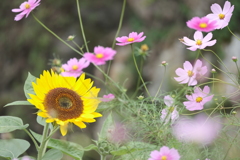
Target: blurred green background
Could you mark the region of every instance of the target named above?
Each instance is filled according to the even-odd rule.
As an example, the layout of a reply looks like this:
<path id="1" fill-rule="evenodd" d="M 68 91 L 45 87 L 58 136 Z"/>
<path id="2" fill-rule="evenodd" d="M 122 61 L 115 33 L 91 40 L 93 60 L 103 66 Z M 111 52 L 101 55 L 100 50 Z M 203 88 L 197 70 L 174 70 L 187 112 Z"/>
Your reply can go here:
<path id="1" fill-rule="evenodd" d="M 65 45 L 54 37 L 35 21 L 32 15 L 17 22 L 13 20 L 16 14 L 10 10 L 17 7 L 24 1 L 18 0 L 11 1 L 1 0 L 0 11 L 0 67 L 1 71 L 0 86 L 0 106 L 3 106 L 8 103 L 13 101 L 26 99 L 23 92 L 23 85 L 29 71 L 37 77 L 41 74 L 43 70 L 50 69 L 49 60 L 53 58 L 53 52 L 62 59 L 64 63 L 70 58 L 76 57 L 80 58 L 81 56 L 75 53 Z M 219 3 L 222 7 L 225 0 L 207 0 L 203 1 L 195 0 L 128 0 L 126 7 L 123 25 L 119 36 L 124 36 L 133 31 L 140 32 L 144 32 L 147 37 L 144 42 L 150 47 L 150 55 L 144 64 L 143 74 L 145 81 L 154 81 L 155 75 L 154 71 L 159 69 L 159 64 L 164 60 L 168 59 L 173 61 L 173 63 L 178 60 L 180 65 L 184 60 L 195 59 L 195 54 L 188 51 L 177 39 L 184 36 L 193 37 L 194 30 L 190 29 L 186 27 L 186 21 L 195 16 L 202 17 L 211 12 L 210 7 L 212 3 Z M 118 25 L 123 0 L 108 0 L 94 1 L 80 0 L 83 23 L 90 51 L 93 51 L 93 47 L 99 45 L 106 47 L 111 47 Z M 77 11 L 76 1 L 52 1 L 42 0 L 40 5 L 32 13 L 48 27 L 63 39 L 66 40 L 69 35 L 76 35 L 75 41 L 81 46 L 83 45 L 82 37 L 79 26 L 79 21 Z M 35 122 L 36 117 L 35 112 L 37 111 L 34 107 L 26 106 L 11 106 L 6 108 L 0 107 L 0 114 L 3 115 L 10 115 L 23 118 L 24 123 L 29 123 L 32 130 L 39 132 L 43 129 Z M 113 62 L 113 69 L 111 72 L 112 77 L 117 81 L 123 82 L 127 77 L 119 78 L 119 74 L 124 74 L 125 69 L 134 66 L 126 62 L 131 61 L 130 48 L 115 46 L 118 53 Z M 100 123 L 90 124 L 88 129 L 81 130 L 77 128 L 65 137 L 58 137 L 79 143 L 83 145 L 88 145 L 91 141 L 97 137 L 96 129 L 99 127 Z M 223 46 L 229 44 L 231 40 L 231 35 L 226 27 L 221 30 L 214 31 L 214 38 L 218 40 L 218 44 L 212 48 L 218 52 L 221 57 L 225 58 Z M 236 6 L 229 26 L 234 33 L 239 33 L 240 13 L 240 0 L 231 0 L 229 1 Z M 126 87 L 133 88 L 137 75 L 133 67 L 126 76 L 131 76 Z M 97 153 L 87 153 L 84 160 L 95 160 L 99 159 Z M 16 131 L 12 136 L 19 138 L 26 138 L 26 134 L 21 131 Z M 98 76 L 97 72 L 92 66 L 85 71 Z M 26 154 L 35 156 L 34 147 L 31 147 Z M 163 88 L 170 91 L 177 84 Z M 174 76 L 175 66 L 169 74 Z M 127 68 L 121 70 L 122 64 Z M 169 49 L 176 49 L 171 51 L 169 55 Z M 184 54 L 178 54 L 178 52 L 184 52 Z M 120 72 L 118 66 L 116 64 L 120 64 Z M 139 47 L 142 43 L 135 45 Z M 161 59 L 162 56 L 167 59 Z M 167 62 L 171 65 L 171 61 Z"/>

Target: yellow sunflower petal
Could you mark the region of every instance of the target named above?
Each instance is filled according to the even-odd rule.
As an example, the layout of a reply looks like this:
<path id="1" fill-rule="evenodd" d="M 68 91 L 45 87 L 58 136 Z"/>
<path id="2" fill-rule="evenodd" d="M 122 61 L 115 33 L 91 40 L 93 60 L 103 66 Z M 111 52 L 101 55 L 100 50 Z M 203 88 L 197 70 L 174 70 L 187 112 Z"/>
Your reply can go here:
<path id="1" fill-rule="evenodd" d="M 68 122 L 64 123 L 64 124 L 60 126 L 60 130 L 63 137 L 64 136 L 66 135 L 68 130 L 67 131 L 68 127 Z"/>
<path id="2" fill-rule="evenodd" d="M 76 122 L 72 122 L 80 128 L 86 128 L 86 124 L 85 124 L 81 121 L 74 121 Z"/>
<path id="3" fill-rule="evenodd" d="M 93 119 L 89 118 L 82 118 L 82 121 L 85 122 L 91 123 L 96 121 L 96 120 L 92 118 Z"/>
<path id="4" fill-rule="evenodd" d="M 95 112 L 91 114 L 95 115 L 93 116 L 96 117 L 102 117 L 102 114 Z"/>
<path id="5" fill-rule="evenodd" d="M 46 118 L 46 123 L 51 123 L 55 121 L 54 118 L 48 118 L 47 120 Z"/>
<path id="6" fill-rule="evenodd" d="M 49 117 L 49 115 L 45 112 L 38 112 L 37 115 L 42 117 L 45 118 Z"/>

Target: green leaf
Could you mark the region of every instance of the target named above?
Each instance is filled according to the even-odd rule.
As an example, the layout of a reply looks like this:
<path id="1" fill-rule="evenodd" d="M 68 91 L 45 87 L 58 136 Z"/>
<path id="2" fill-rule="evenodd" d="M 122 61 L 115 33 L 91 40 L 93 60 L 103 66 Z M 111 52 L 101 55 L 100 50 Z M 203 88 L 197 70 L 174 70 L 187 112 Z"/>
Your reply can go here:
<path id="1" fill-rule="evenodd" d="M 112 115 L 111 112 L 105 120 L 102 126 L 101 133 L 100 131 L 99 137 L 99 141 L 104 140 L 108 137 L 107 136 L 108 132 L 107 132 L 109 128 L 111 128 L 114 124 L 113 117 L 112 119 Z"/>
<path id="2" fill-rule="evenodd" d="M 31 93 L 29 94 L 35 94 L 32 84 L 32 82 L 36 82 L 36 77 L 32 75 L 29 73 L 28 72 L 28 76 L 25 82 L 24 86 L 24 90 L 25 96 L 28 98 L 26 99 L 31 99 L 31 97 L 27 94 Z"/>
<path id="3" fill-rule="evenodd" d="M 62 152 L 56 149 L 51 149 L 47 151 L 43 157 L 42 160 L 61 160 L 63 156 Z"/>
<path id="4" fill-rule="evenodd" d="M 4 107 L 15 105 L 32 105 L 30 102 L 26 101 L 14 101 L 16 102 L 12 102 L 5 105 Z"/>
<path id="5" fill-rule="evenodd" d="M 92 144 L 91 144 L 83 149 L 85 150 L 83 151 L 88 151 L 93 150 L 98 151 L 98 147 L 96 145 Z"/>
<path id="6" fill-rule="evenodd" d="M 14 159 L 12 158 L 16 158 L 26 151 L 30 146 L 30 143 L 24 140 L 18 139 L 12 139 L 8 140 L 0 140 L 0 157 L 4 157 Z"/>
<path id="7" fill-rule="evenodd" d="M 83 155 L 84 153 L 84 149 L 81 145 L 71 142 L 65 141 L 54 139 L 50 139 L 48 143 L 48 147 L 51 148 L 53 148 L 59 150 L 68 155 L 78 160 L 82 160 Z M 42 135 L 40 135 L 32 131 L 31 130 L 32 135 L 36 138 L 36 140 L 40 142 L 42 138 Z"/>
<path id="8" fill-rule="evenodd" d="M 0 119 L 0 133 L 5 133 L 13 131 L 19 129 L 24 129 L 28 127 L 29 125 L 27 124 L 23 125 L 22 119 L 18 118 L 19 117 L 5 116 L 1 116 Z"/>
<path id="9" fill-rule="evenodd" d="M 150 153 L 154 150 L 159 149 L 159 147 L 158 146 L 147 143 L 142 142 L 138 142 L 130 141 L 130 142 L 125 145 L 125 146 L 120 148 L 120 149 L 116 151 L 112 151 L 111 153 L 117 155 L 122 155 L 121 158 L 121 160 L 132 159 L 133 156 L 136 159 L 145 159 L 149 158 Z"/>

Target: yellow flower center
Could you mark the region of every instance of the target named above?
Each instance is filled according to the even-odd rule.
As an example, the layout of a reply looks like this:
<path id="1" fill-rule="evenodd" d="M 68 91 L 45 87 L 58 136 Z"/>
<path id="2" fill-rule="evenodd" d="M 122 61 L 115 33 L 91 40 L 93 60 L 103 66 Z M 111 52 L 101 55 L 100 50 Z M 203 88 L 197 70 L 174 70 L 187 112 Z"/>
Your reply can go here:
<path id="1" fill-rule="evenodd" d="M 30 8 L 30 4 L 26 3 L 25 6 L 26 9 L 29 9 Z"/>
<path id="2" fill-rule="evenodd" d="M 96 53 L 96 58 L 103 58 L 103 54 L 102 53 L 98 53 L 97 55 Z"/>
<path id="3" fill-rule="evenodd" d="M 78 66 L 77 65 L 73 65 L 72 68 L 73 70 L 77 70 L 78 68 Z"/>
<path id="4" fill-rule="evenodd" d="M 203 99 L 202 97 L 197 97 L 196 100 L 196 102 L 200 103 Z"/>
<path id="5" fill-rule="evenodd" d="M 133 42 L 134 40 L 134 38 L 128 38 L 127 41 L 129 42 Z"/>
<path id="6" fill-rule="evenodd" d="M 221 13 L 220 15 L 219 13 L 219 19 L 224 19 L 225 17 L 225 15 Z"/>
<path id="7" fill-rule="evenodd" d="M 201 40 L 197 40 L 196 43 L 196 45 L 202 45 L 202 41 Z"/>
<path id="8" fill-rule="evenodd" d="M 207 24 L 205 23 L 200 23 L 199 26 L 201 28 L 206 28 L 207 26 Z"/>
<path id="9" fill-rule="evenodd" d="M 167 156 L 163 156 L 162 155 L 161 160 L 167 160 Z"/>
<path id="10" fill-rule="evenodd" d="M 191 77 L 195 74 L 193 72 L 189 70 L 188 72 L 188 76 Z"/>

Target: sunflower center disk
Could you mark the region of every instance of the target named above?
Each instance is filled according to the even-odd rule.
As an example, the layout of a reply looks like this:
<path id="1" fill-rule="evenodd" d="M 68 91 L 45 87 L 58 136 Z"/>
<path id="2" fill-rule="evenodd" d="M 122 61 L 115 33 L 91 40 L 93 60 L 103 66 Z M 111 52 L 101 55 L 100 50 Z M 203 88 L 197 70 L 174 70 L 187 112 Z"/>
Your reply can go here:
<path id="1" fill-rule="evenodd" d="M 54 88 L 47 93 L 44 100 L 44 106 L 48 113 L 52 118 L 57 118 L 60 120 L 65 121 L 71 119 L 77 118 L 82 114 L 83 110 L 83 101 L 82 101 L 80 96 L 74 91 L 66 88 Z"/>

